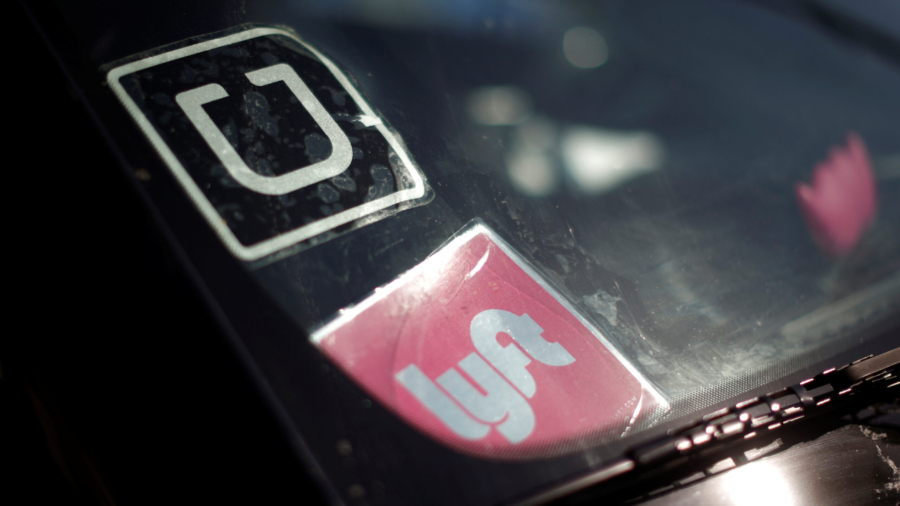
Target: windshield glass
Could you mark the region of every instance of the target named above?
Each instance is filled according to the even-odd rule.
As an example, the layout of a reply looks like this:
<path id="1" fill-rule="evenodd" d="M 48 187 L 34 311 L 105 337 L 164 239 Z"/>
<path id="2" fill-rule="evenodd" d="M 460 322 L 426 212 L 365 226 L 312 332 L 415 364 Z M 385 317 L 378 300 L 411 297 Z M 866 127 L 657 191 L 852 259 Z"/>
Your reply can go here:
<path id="1" fill-rule="evenodd" d="M 134 6 L 106 14 L 64 2 L 61 7 L 109 85 L 226 247 L 305 335 L 271 347 L 285 352 L 263 368 L 269 378 L 288 378 L 288 357 L 321 353 L 366 392 L 416 429 L 471 457 L 518 460 L 577 454 L 736 397 L 860 345 L 900 310 L 900 76 L 895 45 L 885 51 L 828 26 L 748 2 L 645 0 L 603 2 L 347 0 L 255 2 L 214 16 L 199 6 L 183 6 L 185 23 L 144 23 L 143 16 L 162 16 Z M 570 387 L 580 386 L 586 410 L 578 411 Z M 174 197 L 149 190 L 157 204 Z M 562 474 L 585 465 L 574 457 Z M 566 434 L 545 434 L 542 427 L 555 427 Z M 332 397 L 350 395 L 335 386 Z"/>
<path id="2" fill-rule="evenodd" d="M 418 263 L 473 218 L 480 218 L 528 258 L 670 400 L 675 412 L 724 399 L 859 342 L 869 326 L 897 309 L 900 286 L 900 133 L 900 71 L 888 61 L 810 25 L 804 25 L 751 5 L 715 2 L 584 2 L 580 3 L 388 2 L 297 2 L 270 7 L 264 15 L 287 23 L 346 66 L 404 140 L 435 191 L 435 200 L 405 220 L 379 222 L 364 234 L 334 240 L 254 271 L 311 332 L 344 308 Z M 805 214 L 796 185 L 813 183 L 815 167 L 829 164 L 830 150 L 847 149 L 849 132 L 866 148 L 878 196 L 847 197 L 852 205 L 836 212 L 842 217 L 875 202 L 874 218 L 860 218 L 858 238 L 841 247 L 830 238 L 828 226 Z"/>

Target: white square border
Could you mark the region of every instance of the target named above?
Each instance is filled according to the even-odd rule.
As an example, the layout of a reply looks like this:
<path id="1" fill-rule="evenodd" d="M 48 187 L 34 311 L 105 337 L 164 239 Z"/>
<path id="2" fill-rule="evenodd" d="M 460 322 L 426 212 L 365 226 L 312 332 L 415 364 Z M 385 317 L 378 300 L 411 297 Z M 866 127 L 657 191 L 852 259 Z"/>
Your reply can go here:
<path id="1" fill-rule="evenodd" d="M 410 174 L 414 186 L 313 222 L 250 246 L 244 246 L 237 238 L 144 114 L 119 82 L 121 77 L 168 62 L 235 43 L 267 35 L 282 35 L 290 38 L 314 54 L 331 72 L 366 116 L 380 118 L 336 65 L 323 55 L 290 32 L 280 28 L 254 28 L 242 32 L 188 46 L 132 62 L 110 70 L 107 75 L 107 83 L 149 140 L 193 202 L 232 254 L 244 261 L 257 260 L 300 242 L 399 203 L 420 198 L 425 195 L 424 177 L 412 163 L 404 147 L 382 121 L 375 126 L 399 157 Z"/>

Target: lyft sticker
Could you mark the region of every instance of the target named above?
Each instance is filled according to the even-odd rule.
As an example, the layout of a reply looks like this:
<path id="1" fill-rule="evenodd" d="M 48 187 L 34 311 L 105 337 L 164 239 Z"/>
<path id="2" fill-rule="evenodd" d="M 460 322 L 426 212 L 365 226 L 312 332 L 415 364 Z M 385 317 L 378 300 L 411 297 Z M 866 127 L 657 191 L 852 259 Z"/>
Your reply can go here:
<path id="1" fill-rule="evenodd" d="M 298 244 L 319 242 L 425 201 L 426 182 L 396 134 L 388 128 L 347 77 L 331 60 L 292 34 L 279 28 L 255 28 L 165 51 L 112 69 L 106 78 L 110 86 L 213 229 L 232 253 L 243 260 L 255 260 Z"/>
<path id="2" fill-rule="evenodd" d="M 459 451 L 484 457 L 507 459 L 527 459 L 563 454 L 621 436 L 648 412 L 665 406 L 666 402 L 565 299 L 486 226 L 477 223 L 432 256 L 313 334 L 312 341 L 363 388 L 415 428 Z"/>

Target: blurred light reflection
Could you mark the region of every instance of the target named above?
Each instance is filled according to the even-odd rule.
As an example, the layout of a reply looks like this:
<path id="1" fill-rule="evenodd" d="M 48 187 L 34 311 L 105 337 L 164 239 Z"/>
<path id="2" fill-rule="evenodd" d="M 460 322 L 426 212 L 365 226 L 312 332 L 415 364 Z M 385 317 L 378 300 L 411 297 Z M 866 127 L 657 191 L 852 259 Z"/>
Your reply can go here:
<path id="1" fill-rule="evenodd" d="M 517 125 L 528 119 L 532 111 L 532 106 L 530 98 L 527 93 L 518 88 L 510 86 L 479 87 L 469 95 L 467 102 L 467 111 L 473 120 L 484 125 Z"/>
<path id="2" fill-rule="evenodd" d="M 559 177 L 559 169 L 555 152 L 557 148 L 557 127 L 553 122 L 544 118 L 535 117 L 520 125 L 514 132 L 509 151 L 506 158 L 507 171 L 514 187 L 519 193 L 533 197 L 541 197 L 548 196 L 557 189 Z"/>
<path id="3" fill-rule="evenodd" d="M 599 129 L 585 126 L 569 127 L 563 132 L 561 140 L 561 153 L 566 169 L 581 191 L 591 194 L 604 193 L 639 175 L 657 170 L 663 163 L 665 150 L 662 141 L 654 134 L 642 131 L 626 132 Z"/>
<path id="4" fill-rule="evenodd" d="M 721 484 L 724 488 L 723 492 L 732 500 L 728 503 L 735 506 L 757 506 L 761 504 L 768 506 L 796 506 L 796 501 L 790 486 L 783 474 L 770 463 L 763 461 L 758 461 L 730 471 L 722 476 Z"/>
<path id="5" fill-rule="evenodd" d="M 565 56 L 570 63 L 575 66 L 581 68 L 595 68 L 605 63 L 609 56 L 606 42 L 602 35 L 597 31 L 587 27 L 575 27 L 568 30 L 564 35 L 563 46 Z"/>

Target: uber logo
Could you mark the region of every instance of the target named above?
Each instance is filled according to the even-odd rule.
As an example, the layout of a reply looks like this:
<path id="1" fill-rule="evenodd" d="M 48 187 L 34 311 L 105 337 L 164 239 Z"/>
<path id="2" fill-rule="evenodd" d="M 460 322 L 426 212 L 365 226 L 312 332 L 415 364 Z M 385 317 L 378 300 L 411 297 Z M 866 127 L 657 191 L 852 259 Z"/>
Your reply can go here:
<path id="1" fill-rule="evenodd" d="M 196 205 L 232 253 L 244 260 L 256 260 L 303 241 L 318 242 L 425 201 L 425 180 L 397 138 L 333 62 L 285 30 L 271 28 L 255 28 L 143 58 L 110 70 L 107 77 L 108 83 Z"/>

